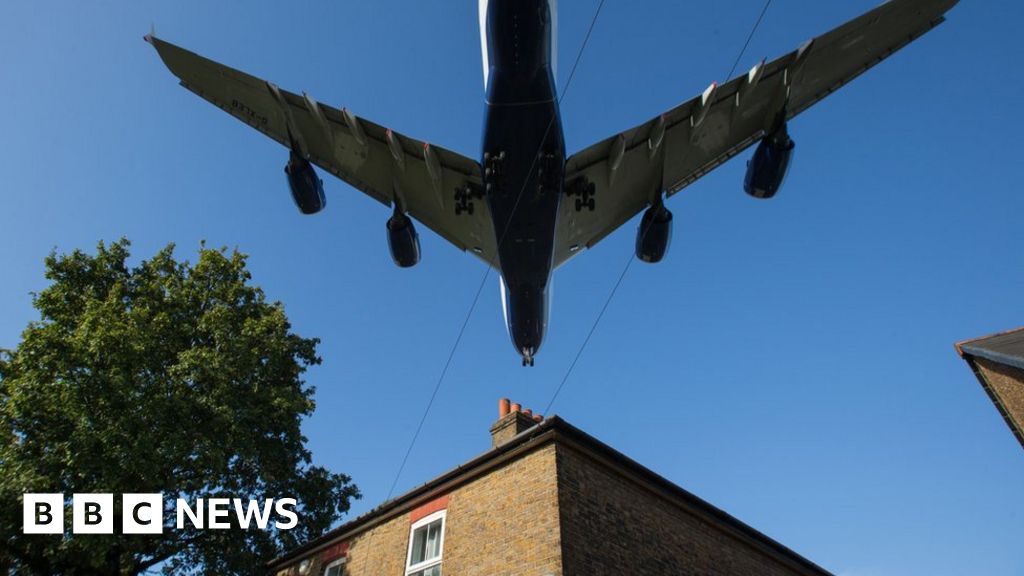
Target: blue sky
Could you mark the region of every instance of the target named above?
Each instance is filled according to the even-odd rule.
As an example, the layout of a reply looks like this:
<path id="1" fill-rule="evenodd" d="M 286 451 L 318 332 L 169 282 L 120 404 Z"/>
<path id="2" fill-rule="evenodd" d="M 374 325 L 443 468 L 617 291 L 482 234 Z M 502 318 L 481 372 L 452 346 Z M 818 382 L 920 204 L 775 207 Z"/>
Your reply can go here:
<path id="1" fill-rule="evenodd" d="M 1024 81 L 1018 73 L 1023 4 L 1009 0 L 963 1 L 942 26 L 792 122 L 798 155 L 785 187 L 771 202 L 754 201 L 741 192 L 746 153 L 671 199 L 676 228 L 671 253 L 660 265 L 634 264 L 552 411 L 839 575 L 1024 574 L 1024 454 L 952 346 L 955 341 L 1024 325 L 1024 267 L 1019 140 Z M 393 267 L 385 243 L 386 208 L 325 175 L 329 206 L 320 216 L 302 217 L 291 203 L 283 175 L 287 151 L 181 88 L 142 38 L 152 24 L 169 41 L 399 130 L 476 157 L 484 108 L 476 9 L 473 2 L 150 2 L 4 2 L 0 10 L 0 172 L 4 180 L 0 213 L 0 347 L 14 347 L 25 324 L 36 317 L 29 292 L 43 288 L 42 259 L 54 248 L 62 252 L 127 235 L 140 258 L 173 241 L 191 259 L 201 239 L 248 252 L 255 282 L 284 303 L 298 333 L 322 338 L 323 365 L 308 374 L 317 391 L 318 412 L 304 426 L 317 462 L 352 475 L 366 496 L 352 510 L 359 514 L 383 500 L 485 270 L 482 264 L 423 229 L 423 262 L 411 271 Z M 627 2 L 608 0 L 562 108 L 570 152 L 656 115 L 724 78 L 762 5 L 761 0 Z M 635 221 L 557 272 L 550 332 L 533 370 L 522 369 L 505 333 L 494 275 L 486 286 L 397 490 L 409 489 L 487 449 L 498 397 L 508 396 L 538 410 L 547 405 L 632 250 Z M 738 68 L 776 56 L 874 6 L 873 1 L 776 0 Z M 564 83 L 597 1 L 563 0 L 560 7 L 560 81 Z"/>

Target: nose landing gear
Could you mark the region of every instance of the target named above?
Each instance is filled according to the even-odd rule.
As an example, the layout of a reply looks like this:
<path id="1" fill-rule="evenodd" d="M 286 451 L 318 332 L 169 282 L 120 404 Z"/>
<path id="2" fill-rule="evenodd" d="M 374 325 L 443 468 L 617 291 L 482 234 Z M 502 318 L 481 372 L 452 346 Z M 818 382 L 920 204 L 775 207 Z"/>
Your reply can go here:
<path id="1" fill-rule="evenodd" d="M 526 367 L 527 366 L 534 367 L 534 358 L 533 356 L 534 352 L 532 349 L 528 349 L 524 348 L 521 353 L 522 355 L 522 366 Z"/>

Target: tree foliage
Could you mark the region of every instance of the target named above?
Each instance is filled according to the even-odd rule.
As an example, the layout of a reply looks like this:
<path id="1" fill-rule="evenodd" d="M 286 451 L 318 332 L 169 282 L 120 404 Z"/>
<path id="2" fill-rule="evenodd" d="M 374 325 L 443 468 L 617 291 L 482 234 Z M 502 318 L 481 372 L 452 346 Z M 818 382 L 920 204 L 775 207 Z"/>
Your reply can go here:
<path id="1" fill-rule="evenodd" d="M 18 574 L 135 574 L 157 568 L 168 574 L 250 574 L 262 571 L 262 564 L 285 549 L 323 533 L 359 495 L 350 478 L 313 465 L 299 423 L 314 410 L 313 389 L 302 381 L 306 368 L 319 363 L 316 340 L 294 335 L 280 302 L 267 302 L 261 289 L 250 284 L 245 255 L 201 247 L 196 265 L 174 260 L 172 244 L 133 268 L 129 266 L 129 241 L 123 240 L 107 245 L 100 243 L 94 256 L 80 251 L 46 258 L 45 275 L 52 283 L 32 299 L 42 317 L 28 325 L 17 348 L 0 355 L 0 572 L 5 562 Z M 175 528 L 174 500 L 180 497 L 193 504 L 199 497 L 296 498 L 300 525 L 294 530 L 258 529 L 199 530 Z M 65 508 L 65 535 L 22 535 L 22 493 L 115 493 L 115 533 L 111 535 L 71 535 L 71 508 Z M 120 534 L 120 493 L 164 493 L 164 533 L 146 536 Z"/>

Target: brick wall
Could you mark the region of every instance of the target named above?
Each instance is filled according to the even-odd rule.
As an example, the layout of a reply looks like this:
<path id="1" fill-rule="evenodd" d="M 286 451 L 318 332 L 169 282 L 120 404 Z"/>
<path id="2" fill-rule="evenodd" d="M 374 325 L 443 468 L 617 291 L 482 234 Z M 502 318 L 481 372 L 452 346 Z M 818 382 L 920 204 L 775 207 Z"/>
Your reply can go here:
<path id="1" fill-rule="evenodd" d="M 447 576 L 557 576 L 561 576 L 560 541 L 558 521 L 555 446 L 549 443 L 453 490 L 441 498 L 446 514 L 442 571 Z M 347 539 L 346 576 L 404 576 L 410 528 L 420 510 L 435 511 L 436 500 L 400 515 L 372 529 Z M 305 576 L 321 576 L 326 563 L 341 550 L 341 541 L 305 558 L 314 560 Z M 277 573 L 282 576 L 297 576 L 300 559 Z"/>
<path id="2" fill-rule="evenodd" d="M 444 574 L 456 576 L 530 576 L 561 575 L 560 536 L 558 521 L 555 446 L 551 443 L 469 484 L 453 494 L 448 514 L 444 556 Z"/>
<path id="3" fill-rule="evenodd" d="M 607 464 L 565 443 L 559 443 L 557 454 L 564 576 L 639 574 L 657 576 L 704 574 L 739 576 L 765 576 L 816 573 L 789 566 L 720 527 L 721 523 L 704 519 L 668 498 L 652 491 L 648 484 L 617 471 Z"/>
<path id="4" fill-rule="evenodd" d="M 976 357 L 974 360 L 980 372 L 991 390 L 1008 414 L 1009 421 L 1008 423 L 1018 436 L 1022 444 L 1024 444 L 1024 371 L 1017 368 L 985 359 Z"/>

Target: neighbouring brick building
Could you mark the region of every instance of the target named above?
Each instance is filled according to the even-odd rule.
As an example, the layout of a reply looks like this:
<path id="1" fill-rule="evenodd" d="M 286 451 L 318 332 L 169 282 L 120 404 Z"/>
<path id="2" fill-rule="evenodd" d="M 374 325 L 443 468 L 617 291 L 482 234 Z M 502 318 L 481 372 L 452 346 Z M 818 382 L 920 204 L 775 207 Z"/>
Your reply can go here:
<path id="1" fill-rule="evenodd" d="M 972 369 L 981 385 L 1020 443 L 1024 448 L 1024 327 L 1015 330 L 958 343 L 955 348 Z"/>
<path id="2" fill-rule="evenodd" d="M 441 576 L 473 576 L 678 575 L 695 574 L 751 576 L 796 575 L 829 575 L 826 571 L 782 545 L 658 475 L 556 416 L 545 419 L 504 399 L 500 401 L 499 418 L 491 427 L 492 448 L 474 459 L 288 553 L 269 565 L 273 576 Z"/>

